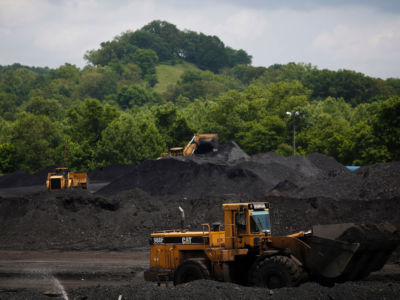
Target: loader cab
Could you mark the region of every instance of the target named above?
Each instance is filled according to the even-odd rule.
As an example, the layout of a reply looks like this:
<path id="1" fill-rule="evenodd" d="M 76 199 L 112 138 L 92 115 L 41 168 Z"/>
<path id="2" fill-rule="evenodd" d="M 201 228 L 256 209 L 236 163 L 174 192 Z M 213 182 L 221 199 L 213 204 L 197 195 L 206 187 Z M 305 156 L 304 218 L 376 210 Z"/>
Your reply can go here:
<path id="1" fill-rule="evenodd" d="M 69 177 L 68 176 L 69 169 L 67 168 L 56 168 L 55 172 L 57 176 L 58 175 L 63 176 L 65 178 Z"/>
<path id="2" fill-rule="evenodd" d="M 176 157 L 184 156 L 183 155 L 183 147 L 172 147 L 174 148 L 170 148 L 169 156 Z"/>
<path id="3" fill-rule="evenodd" d="M 227 249 L 252 248 L 259 246 L 261 242 L 268 242 L 271 236 L 271 232 L 269 210 L 269 203 L 265 202 L 258 202 L 256 203 L 247 203 L 225 204 L 223 206 L 225 217 L 225 241 Z"/>
<path id="4" fill-rule="evenodd" d="M 68 168 L 60 167 L 62 168 L 57 168 L 56 167 L 55 172 L 50 172 L 47 177 L 46 184 L 46 188 L 49 190 L 56 190 L 60 189 L 69 188 L 70 186 L 71 181 L 68 177 L 69 170 Z"/>

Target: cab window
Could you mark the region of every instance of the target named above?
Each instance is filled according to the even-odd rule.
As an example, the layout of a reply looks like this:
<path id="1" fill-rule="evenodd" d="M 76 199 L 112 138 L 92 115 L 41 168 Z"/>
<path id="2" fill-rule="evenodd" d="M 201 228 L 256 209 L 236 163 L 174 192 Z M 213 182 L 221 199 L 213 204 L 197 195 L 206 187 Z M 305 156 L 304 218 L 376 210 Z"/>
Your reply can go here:
<path id="1" fill-rule="evenodd" d="M 236 214 L 235 219 L 236 226 L 237 230 L 237 233 L 246 233 L 246 223 L 247 225 L 246 218 L 246 214 L 244 213 L 240 213 L 240 212 Z"/>

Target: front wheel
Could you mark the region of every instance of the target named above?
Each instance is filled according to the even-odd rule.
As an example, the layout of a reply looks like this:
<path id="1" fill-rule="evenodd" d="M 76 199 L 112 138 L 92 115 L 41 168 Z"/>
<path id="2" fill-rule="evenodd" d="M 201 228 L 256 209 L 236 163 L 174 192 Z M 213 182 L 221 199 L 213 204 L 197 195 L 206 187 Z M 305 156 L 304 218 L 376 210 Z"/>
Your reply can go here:
<path id="1" fill-rule="evenodd" d="M 277 255 L 277 256 L 268 257 L 262 260 L 255 263 L 252 267 L 250 271 L 249 278 L 250 283 L 255 286 L 266 287 L 272 289 L 286 287 L 295 286 L 299 284 L 302 278 L 302 270 L 298 263 L 289 257 Z"/>
<path id="2" fill-rule="evenodd" d="M 187 260 L 180 264 L 176 270 L 174 274 L 174 285 L 176 285 L 196 280 L 205 279 L 209 279 L 209 272 L 205 264 L 201 261 L 191 260 Z"/>

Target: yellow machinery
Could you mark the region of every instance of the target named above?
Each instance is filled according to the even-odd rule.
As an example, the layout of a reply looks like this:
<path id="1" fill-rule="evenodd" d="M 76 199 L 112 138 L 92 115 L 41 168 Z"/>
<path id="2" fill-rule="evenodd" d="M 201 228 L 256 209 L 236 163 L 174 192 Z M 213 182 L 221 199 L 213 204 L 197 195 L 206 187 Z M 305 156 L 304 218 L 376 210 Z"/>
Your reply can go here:
<path id="1" fill-rule="evenodd" d="M 218 224 L 213 225 L 203 224 L 201 231 L 174 230 L 153 232 L 150 239 L 150 268 L 144 275 L 146 280 L 158 280 L 166 278 L 178 284 L 199 279 L 212 279 L 273 288 L 297 285 L 308 278 L 327 284 L 364 278 L 371 272 L 381 269 L 399 243 L 395 229 L 388 227 L 382 228 L 351 224 L 321 225 L 312 227 L 312 230 L 287 236 L 272 237 L 269 214 L 269 203 L 255 202 L 253 203 L 239 203 L 223 204 L 225 228 Z"/>
<path id="2" fill-rule="evenodd" d="M 61 167 L 62 168 L 56 168 L 55 172 L 48 173 L 46 184 L 46 188 L 49 190 L 61 189 L 65 189 L 79 187 L 87 190 L 87 173 L 81 172 L 69 172 L 69 169 Z"/>
<path id="3" fill-rule="evenodd" d="M 189 141 L 185 148 L 181 147 L 177 147 L 171 148 L 169 153 L 162 153 L 160 157 L 173 156 L 190 156 L 194 154 L 202 154 L 212 152 L 218 150 L 218 134 L 210 133 L 205 134 L 194 134 L 193 138 Z"/>
<path id="4" fill-rule="evenodd" d="M 87 173 L 83 172 L 69 172 L 68 175 L 68 179 L 72 180 L 71 181 L 71 187 L 74 188 L 79 187 L 83 189 L 87 189 Z"/>
<path id="5" fill-rule="evenodd" d="M 186 156 L 196 154 L 201 154 L 211 152 L 217 149 L 218 147 L 218 134 L 210 133 L 206 134 L 195 134 L 191 140 L 186 146 L 183 151 L 183 155 Z"/>

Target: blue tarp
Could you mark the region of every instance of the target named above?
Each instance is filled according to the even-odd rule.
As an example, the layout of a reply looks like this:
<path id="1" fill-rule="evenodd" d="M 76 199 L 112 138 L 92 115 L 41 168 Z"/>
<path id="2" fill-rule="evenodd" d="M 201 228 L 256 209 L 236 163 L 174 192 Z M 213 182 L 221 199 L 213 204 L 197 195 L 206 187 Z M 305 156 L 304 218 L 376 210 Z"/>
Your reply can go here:
<path id="1" fill-rule="evenodd" d="M 354 171 L 358 169 L 359 168 L 361 167 L 359 166 L 346 166 L 346 169 L 347 167 L 350 171 Z"/>

